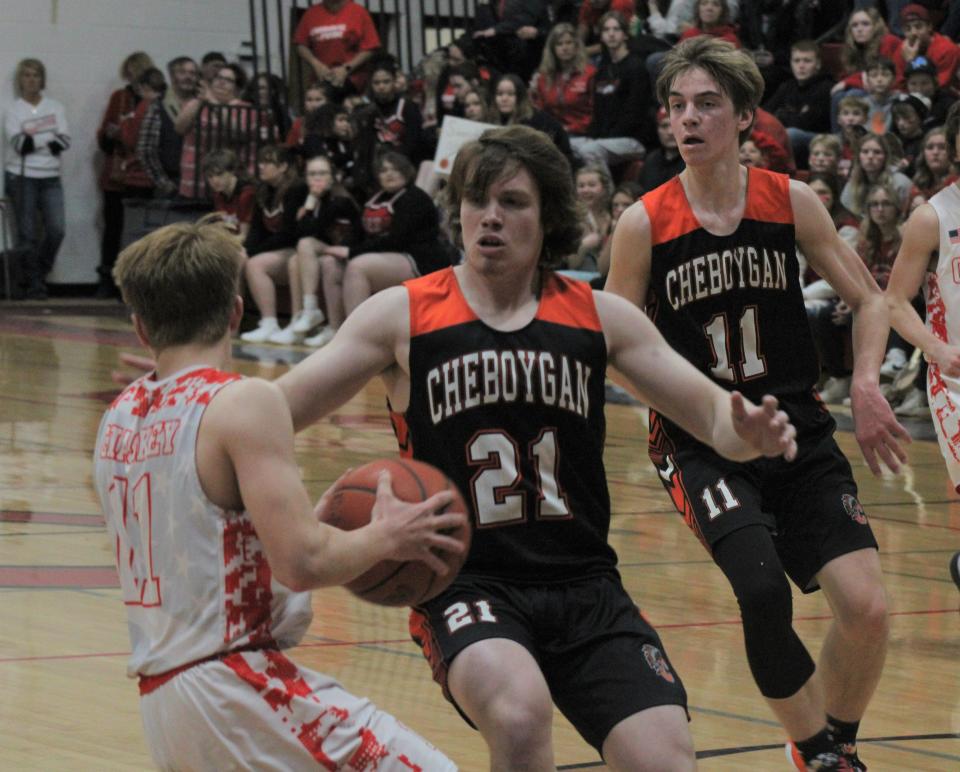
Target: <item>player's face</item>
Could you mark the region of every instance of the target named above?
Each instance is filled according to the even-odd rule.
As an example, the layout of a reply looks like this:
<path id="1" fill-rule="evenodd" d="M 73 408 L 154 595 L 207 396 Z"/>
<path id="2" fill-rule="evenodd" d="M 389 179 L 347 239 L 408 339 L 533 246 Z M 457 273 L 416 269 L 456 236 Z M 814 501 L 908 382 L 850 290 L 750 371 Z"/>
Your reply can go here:
<path id="1" fill-rule="evenodd" d="M 738 153 L 740 132 L 749 126 L 752 116 L 747 110 L 737 114 L 729 97 L 721 93 L 720 88 L 716 81 L 702 69 L 694 67 L 678 75 L 671 86 L 667 107 L 672 131 L 681 155 L 688 166 L 695 166 L 720 159 Z"/>
<path id="2" fill-rule="evenodd" d="M 929 136 L 924 145 L 923 151 L 924 159 L 927 165 L 932 171 L 939 172 L 945 172 L 949 167 L 949 159 L 947 139 L 945 135 L 937 133 Z"/>
<path id="3" fill-rule="evenodd" d="M 808 160 L 808 164 L 811 172 L 832 172 L 836 170 L 837 160 L 837 155 L 831 150 L 821 145 L 811 147 Z"/>
<path id="4" fill-rule="evenodd" d="M 395 79 L 392 73 L 382 70 L 378 70 L 373 75 L 371 81 L 371 92 L 374 100 L 380 103 L 388 103 L 394 98 L 395 92 Z"/>
<path id="5" fill-rule="evenodd" d="M 834 202 L 834 197 L 831 188 L 823 180 L 815 180 L 808 185 L 815 192 L 820 199 L 826 209 L 829 211 L 831 210 Z"/>
<path id="6" fill-rule="evenodd" d="M 304 96 L 304 104 L 305 112 L 311 112 L 317 109 L 326 103 L 325 93 L 320 89 L 309 89 Z"/>
<path id="7" fill-rule="evenodd" d="M 790 63 L 792 74 L 797 81 L 803 82 L 814 76 L 817 72 L 819 68 L 819 64 L 818 59 L 815 53 L 811 51 L 792 51 L 791 56 Z"/>
<path id="8" fill-rule="evenodd" d="M 495 96 L 495 103 L 500 113 L 506 116 L 512 115 L 516 107 L 517 97 L 515 85 L 511 81 L 504 79 L 497 86 Z"/>
<path id="9" fill-rule="evenodd" d="M 525 168 L 511 173 L 509 172 L 491 184 L 483 201 L 470 201 L 465 197 L 461 203 L 460 212 L 466 261 L 473 268 L 483 273 L 498 272 L 510 267 L 524 268 L 535 265 L 539 259 L 543 242 L 540 195 L 534 180 Z"/>
<path id="10" fill-rule="evenodd" d="M 863 44 L 867 43 L 870 39 L 874 31 L 874 25 L 869 15 L 863 11 L 857 11 L 852 14 L 849 21 L 849 28 L 853 38 L 856 43 Z"/>
<path id="11" fill-rule="evenodd" d="M 604 22 L 601 32 L 601 41 L 607 48 L 613 51 L 617 50 L 626 42 L 627 36 L 625 32 L 617 20 L 611 18 Z"/>
<path id="12" fill-rule="evenodd" d="M 603 194 L 603 184 L 599 175 L 595 172 L 581 172 L 576 179 L 576 189 L 578 198 L 588 206 L 593 205 Z"/>
<path id="13" fill-rule="evenodd" d="M 875 140 L 867 140 L 862 143 L 859 153 L 859 162 L 864 171 L 869 175 L 875 175 L 880 173 L 885 166 L 886 162 L 886 153 L 883 147 Z"/>
<path id="14" fill-rule="evenodd" d="M 333 176 L 332 169 L 329 162 L 323 158 L 316 158 L 309 161 L 306 167 L 305 174 L 309 192 L 315 196 L 320 197 L 328 190 L 333 180 Z"/>

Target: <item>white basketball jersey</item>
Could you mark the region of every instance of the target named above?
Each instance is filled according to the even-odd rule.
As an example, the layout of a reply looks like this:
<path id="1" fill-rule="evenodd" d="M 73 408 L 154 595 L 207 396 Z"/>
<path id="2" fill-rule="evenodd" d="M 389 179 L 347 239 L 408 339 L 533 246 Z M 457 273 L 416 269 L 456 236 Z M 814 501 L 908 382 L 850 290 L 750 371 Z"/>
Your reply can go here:
<path id="1" fill-rule="evenodd" d="M 929 201 L 938 215 L 940 232 L 939 257 L 935 272 L 927 275 L 925 285 L 925 297 L 927 308 L 926 325 L 939 338 L 955 345 L 960 342 L 960 191 L 955 184 L 951 184 L 933 196 Z"/>
<path id="2" fill-rule="evenodd" d="M 113 543 L 132 646 L 127 675 L 154 675 L 243 646 L 294 646 L 302 637 L 312 618 L 309 593 L 294 593 L 275 581 L 248 513 L 220 509 L 204 495 L 196 469 L 196 437 L 205 408 L 220 390 L 242 377 L 208 368 L 190 368 L 158 381 L 153 374 L 136 380 L 116 398 L 101 421 L 94 457 L 95 483 Z"/>

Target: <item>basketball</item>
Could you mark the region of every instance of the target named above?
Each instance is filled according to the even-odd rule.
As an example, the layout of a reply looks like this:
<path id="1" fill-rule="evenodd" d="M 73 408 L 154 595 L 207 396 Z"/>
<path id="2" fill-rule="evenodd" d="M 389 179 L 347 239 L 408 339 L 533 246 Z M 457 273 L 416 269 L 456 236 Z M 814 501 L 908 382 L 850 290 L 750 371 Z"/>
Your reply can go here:
<path id="1" fill-rule="evenodd" d="M 438 492 L 451 489 L 455 498 L 443 511 L 468 513 L 464 499 L 454 484 L 443 472 L 429 464 L 411 459 L 380 459 L 354 469 L 336 483 L 333 493 L 319 515 L 321 521 L 345 530 L 353 530 L 369 523 L 372 509 L 375 503 L 378 477 L 382 469 L 390 470 L 393 493 L 406 502 L 421 502 Z M 445 552 L 437 553 L 452 568 L 447 575 L 440 577 L 422 561 L 382 561 L 344 586 L 360 598 L 379 605 L 392 606 L 410 606 L 424 602 L 436 596 L 452 582 L 465 560 L 470 543 L 471 531 L 468 523 L 449 534 L 465 544 L 467 548 L 460 556 Z"/>

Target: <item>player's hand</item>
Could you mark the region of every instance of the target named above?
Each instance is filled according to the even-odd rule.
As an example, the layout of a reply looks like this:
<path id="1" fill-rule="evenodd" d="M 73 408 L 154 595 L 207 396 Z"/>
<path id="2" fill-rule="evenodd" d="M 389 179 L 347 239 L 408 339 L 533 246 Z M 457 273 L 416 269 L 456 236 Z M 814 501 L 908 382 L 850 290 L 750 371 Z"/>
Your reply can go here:
<path id="1" fill-rule="evenodd" d="M 393 544 L 389 557 L 396 560 L 416 560 L 424 562 L 438 575 L 443 576 L 450 572 L 447 563 L 436 554 L 436 550 L 457 554 L 463 554 L 466 545 L 454 537 L 446 535 L 442 532 L 467 525 L 467 515 L 461 512 L 437 514 L 453 501 L 453 491 L 440 491 L 419 504 L 402 501 L 393 494 L 389 470 L 384 470 L 379 474 L 375 506 L 371 513 L 371 523 L 379 523 Z"/>
<path id="2" fill-rule="evenodd" d="M 851 390 L 851 407 L 855 428 L 855 435 L 869 469 L 876 477 L 882 473 L 881 461 L 894 473 L 898 472 L 901 464 L 907 461 L 906 451 L 901 447 L 901 443 L 907 444 L 911 442 L 910 435 L 896 419 L 891 407 L 875 383 L 865 387 L 854 384 Z"/>
<path id="3" fill-rule="evenodd" d="M 133 370 L 122 370 L 116 369 L 111 371 L 111 380 L 115 383 L 122 386 L 126 386 L 138 378 L 156 369 L 156 362 L 152 358 L 144 356 L 122 352 L 119 356 L 121 363 L 129 367 L 134 368 Z"/>
<path id="4" fill-rule="evenodd" d="M 783 456 L 787 461 L 792 461 L 797 455 L 796 430 L 785 412 L 778 409 L 778 400 L 770 395 L 764 395 L 760 407 L 747 402 L 741 393 L 735 391 L 730 394 L 733 424 L 737 434 L 767 457 Z"/>
<path id="5" fill-rule="evenodd" d="M 327 507 L 334 494 L 334 490 L 343 478 L 353 471 L 352 467 L 345 470 L 324 492 L 318 500 L 314 508 L 313 513 L 318 522 L 322 520 L 321 514 Z"/>
<path id="6" fill-rule="evenodd" d="M 938 364 L 943 374 L 949 377 L 956 378 L 960 378 L 960 347 L 947 344 L 943 344 L 936 349 L 924 355 L 925 359 L 929 362 Z"/>

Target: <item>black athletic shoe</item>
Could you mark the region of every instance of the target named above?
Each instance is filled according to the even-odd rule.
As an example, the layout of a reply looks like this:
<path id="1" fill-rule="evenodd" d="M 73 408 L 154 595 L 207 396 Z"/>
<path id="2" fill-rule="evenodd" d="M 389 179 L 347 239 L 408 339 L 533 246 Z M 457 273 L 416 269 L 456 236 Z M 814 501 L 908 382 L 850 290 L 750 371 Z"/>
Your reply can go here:
<path id="1" fill-rule="evenodd" d="M 953 579 L 959 590 L 960 588 L 960 551 L 959 551 L 953 555 L 950 560 L 950 572 Z"/>
<path id="2" fill-rule="evenodd" d="M 838 747 L 838 751 L 847 762 L 852 770 L 859 772 L 867 772 L 867 766 L 859 758 L 856 745 L 840 744 Z"/>

